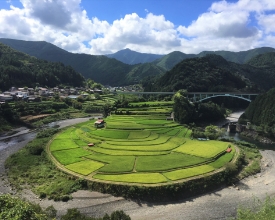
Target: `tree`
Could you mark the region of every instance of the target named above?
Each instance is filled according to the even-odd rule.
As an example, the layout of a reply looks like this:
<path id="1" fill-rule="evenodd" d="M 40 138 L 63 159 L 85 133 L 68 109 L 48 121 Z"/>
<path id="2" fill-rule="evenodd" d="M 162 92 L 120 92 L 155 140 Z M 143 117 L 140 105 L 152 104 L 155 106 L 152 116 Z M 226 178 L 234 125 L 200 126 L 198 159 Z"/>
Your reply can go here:
<path id="1" fill-rule="evenodd" d="M 96 100 L 101 100 L 102 99 L 100 95 L 101 94 L 95 93 L 94 95 Z"/>
<path id="2" fill-rule="evenodd" d="M 46 214 L 44 214 L 40 206 L 35 205 L 30 203 L 28 203 L 17 198 L 14 198 L 9 195 L 4 195 L 0 196 L 0 219 L 25 220 L 47 220 Z"/>
<path id="3" fill-rule="evenodd" d="M 103 117 L 107 117 L 111 111 L 111 105 L 108 103 L 106 103 L 103 107 Z"/>
<path id="4" fill-rule="evenodd" d="M 173 108 L 175 120 L 182 124 L 187 123 L 189 123 L 193 121 L 194 109 L 194 107 L 188 100 L 185 96 L 186 96 L 186 91 L 184 90 L 179 90 L 174 96 L 173 98 L 174 102 Z"/>
<path id="5" fill-rule="evenodd" d="M 218 127 L 213 125 L 210 125 L 205 128 L 205 132 L 210 133 L 217 133 L 217 131 Z"/>

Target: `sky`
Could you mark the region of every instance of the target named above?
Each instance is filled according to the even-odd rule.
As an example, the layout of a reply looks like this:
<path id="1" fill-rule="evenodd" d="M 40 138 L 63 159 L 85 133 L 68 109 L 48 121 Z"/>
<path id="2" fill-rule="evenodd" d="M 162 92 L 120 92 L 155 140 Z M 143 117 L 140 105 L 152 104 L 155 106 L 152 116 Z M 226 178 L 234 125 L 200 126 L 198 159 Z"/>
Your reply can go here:
<path id="1" fill-rule="evenodd" d="M 0 38 L 7 38 L 32 41 L 46 41 L 70 52 L 97 55 L 110 54 L 126 48 L 142 53 L 165 54 L 175 51 L 179 51 L 189 54 L 196 54 L 202 51 L 216 51 L 220 50 L 233 51 L 243 51 L 259 47 L 275 47 L 275 0 L 0 0 Z"/>

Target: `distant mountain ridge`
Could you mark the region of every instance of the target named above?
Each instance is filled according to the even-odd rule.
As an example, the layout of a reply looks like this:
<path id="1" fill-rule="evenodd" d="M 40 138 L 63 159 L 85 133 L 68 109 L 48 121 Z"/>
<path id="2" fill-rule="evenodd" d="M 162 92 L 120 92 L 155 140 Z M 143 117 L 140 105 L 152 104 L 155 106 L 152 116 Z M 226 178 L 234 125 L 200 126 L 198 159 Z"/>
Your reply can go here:
<path id="1" fill-rule="evenodd" d="M 43 86 L 54 87 L 59 85 L 78 86 L 84 86 L 84 78 L 81 74 L 76 72 L 72 67 L 66 66 L 62 63 L 55 63 L 43 60 L 37 58 L 15 50 L 8 46 L 4 44 L 0 43 L 0 90 L 4 91 L 8 89 L 13 86 L 22 87 L 26 86 L 28 87 Z"/>
<path id="2" fill-rule="evenodd" d="M 185 89 L 190 92 L 214 92 L 233 91 L 237 91 L 246 87 L 247 83 L 238 75 L 236 75 L 225 69 L 213 64 L 213 60 L 228 62 L 220 56 L 216 55 L 209 55 L 202 58 L 197 57 L 183 60 L 172 68 L 171 70 L 166 72 L 164 75 L 153 81 L 145 80 L 143 84 L 145 90 L 150 91 L 177 91 L 181 89 Z"/>
<path id="3" fill-rule="evenodd" d="M 137 64 L 144 63 L 148 63 L 152 62 L 157 59 L 159 59 L 165 55 L 152 54 L 146 53 L 141 53 L 134 51 L 131 50 L 127 48 L 128 49 L 121 50 L 113 54 L 104 55 L 110 58 L 114 58 L 124 63 L 132 65 Z"/>
<path id="4" fill-rule="evenodd" d="M 50 61 L 59 62 L 72 66 L 75 70 L 79 72 L 86 78 L 90 78 L 102 84 L 114 86 L 119 86 L 128 84 L 139 83 L 147 77 L 158 78 L 162 76 L 168 71 L 184 60 L 198 57 L 199 58 L 211 55 L 217 55 L 213 64 L 243 78 L 251 85 L 258 85 L 261 89 L 266 90 L 274 86 L 275 80 L 274 68 L 269 67 L 273 62 L 273 57 L 272 53 L 275 53 L 275 49 L 268 47 L 257 48 L 251 50 L 238 52 L 222 51 L 205 51 L 198 54 L 185 54 L 179 51 L 175 51 L 166 55 L 162 56 L 158 59 L 148 63 L 148 56 L 152 58 L 151 54 L 143 54 L 127 49 L 114 53 L 121 57 L 124 63 L 114 58 L 110 58 L 103 55 L 97 55 L 79 54 L 71 53 L 44 41 L 27 41 L 7 39 L 0 39 L 1 42 L 15 49 L 36 57 Z M 136 61 L 146 63 L 131 65 L 125 63 L 126 62 L 138 62 Z M 266 56 L 263 59 L 261 55 Z M 132 59 L 129 54 L 133 55 Z M 270 53 L 272 55 L 265 55 Z"/>
<path id="5" fill-rule="evenodd" d="M 239 64 L 225 60 L 221 55 L 209 54 L 203 57 L 196 57 L 183 60 L 163 75 L 158 77 L 150 78 L 145 79 L 142 84 L 147 91 L 176 91 L 180 89 L 187 89 L 188 91 L 205 92 L 216 92 L 233 91 L 241 89 L 243 91 L 253 92 L 266 91 L 274 87 L 275 83 L 275 70 L 274 65 L 275 53 L 269 53 L 265 54 L 262 54 L 255 57 L 248 61 L 247 64 Z"/>
<path id="6" fill-rule="evenodd" d="M 29 55 L 37 57 L 37 58 L 55 62 L 61 62 L 67 65 L 72 66 L 75 70 L 79 72 L 86 78 L 90 78 L 97 82 L 101 83 L 106 85 L 117 86 L 136 83 L 143 78 L 138 76 L 135 72 L 141 73 L 146 76 L 162 74 L 166 71 L 161 68 L 157 67 L 153 67 L 155 64 L 150 64 L 151 68 L 144 68 L 146 64 L 135 65 L 131 65 L 123 63 L 113 58 L 109 58 L 103 55 L 97 55 L 79 54 L 71 53 L 60 48 L 50 43 L 43 41 L 28 41 L 8 39 L 0 39 L 0 43 L 1 42 L 13 48 Z M 152 67 L 154 71 L 152 71 Z"/>

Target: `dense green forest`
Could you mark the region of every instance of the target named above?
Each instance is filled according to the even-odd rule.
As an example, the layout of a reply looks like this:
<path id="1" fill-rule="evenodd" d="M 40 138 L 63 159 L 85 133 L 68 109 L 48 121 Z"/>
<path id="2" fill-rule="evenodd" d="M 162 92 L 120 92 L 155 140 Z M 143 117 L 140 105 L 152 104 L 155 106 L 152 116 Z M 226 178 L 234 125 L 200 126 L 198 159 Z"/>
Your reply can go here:
<path id="1" fill-rule="evenodd" d="M 153 79 L 153 81 L 148 80 L 144 80 L 143 85 L 146 91 L 176 91 L 181 89 L 185 89 L 189 92 L 213 92 L 245 90 L 248 85 L 240 76 L 232 74 L 232 73 L 216 66 L 212 61 L 214 60 L 226 62 L 228 62 L 221 57 L 216 55 L 209 55 L 202 58 L 193 58 L 184 60 L 178 64 L 171 70 L 167 72 L 162 76 L 158 79 Z"/>
<path id="2" fill-rule="evenodd" d="M 105 55 L 110 58 L 114 58 L 124 63 L 132 65 L 137 64 L 144 63 L 148 63 L 153 62 L 153 61 L 162 57 L 164 56 L 162 55 L 153 54 L 145 53 L 141 53 L 134 51 L 131 50 L 127 48 L 128 49 L 121 50 L 113 54 Z"/>
<path id="3" fill-rule="evenodd" d="M 254 125 L 258 126 L 257 130 L 265 133 L 271 136 L 274 136 L 275 132 L 275 107 L 274 103 L 275 91 L 275 87 L 267 92 L 258 96 L 257 97 L 249 106 L 246 110 L 244 114 L 241 116 L 240 121 L 243 122 L 249 121 L 250 122 Z"/>
<path id="4" fill-rule="evenodd" d="M 28 86 L 26 87 L 44 86 L 53 87 L 61 84 L 65 85 L 78 86 L 82 86 L 84 82 L 83 76 L 75 71 L 72 67 L 63 65 L 62 63 L 55 63 L 42 60 L 36 58 L 15 50 L 1 43 L 0 44 L 0 90 L 4 91 L 8 89 L 13 86 L 21 87 Z"/>
<path id="5" fill-rule="evenodd" d="M 176 91 L 180 89 L 186 89 L 190 92 L 194 91 L 199 92 L 215 91 L 219 92 L 224 91 L 240 91 L 253 92 L 266 91 L 272 88 L 275 84 L 275 76 L 274 59 L 275 53 L 267 53 L 255 57 L 246 64 L 239 64 L 225 60 L 223 57 L 217 55 L 211 54 L 201 58 L 192 58 L 183 60 L 163 75 L 161 75 L 154 77 L 147 77 L 142 83 L 146 91 Z"/>
<path id="6" fill-rule="evenodd" d="M 256 56 L 249 60 L 246 64 L 256 67 L 273 68 L 275 67 L 275 52 L 269 52 L 271 53 L 267 53 Z"/>
<path id="7" fill-rule="evenodd" d="M 175 120 L 182 124 L 194 123 L 211 122 L 224 118 L 226 114 L 226 109 L 216 104 L 211 102 L 203 103 L 191 103 L 186 97 L 186 91 L 182 90 L 179 90 L 174 96 L 173 98 L 174 102 L 173 108 Z"/>
<path id="8" fill-rule="evenodd" d="M 266 47 L 260 47 L 262 48 L 257 48 L 245 51 L 236 52 L 226 51 L 204 51 L 198 54 L 198 57 L 202 57 L 207 55 L 208 54 L 213 54 L 222 56 L 225 60 L 236 63 L 240 64 L 244 64 L 245 63 L 254 57 L 258 55 L 267 53 L 271 52 L 275 52 L 275 50 L 274 48 Z"/>
<path id="9" fill-rule="evenodd" d="M 265 65 L 258 65 L 257 63 L 264 58 L 258 55 L 275 52 L 275 48 L 263 47 L 241 52 L 219 51 L 205 51 L 198 54 L 186 54 L 176 51 L 166 55 L 150 63 L 130 65 L 126 63 L 147 62 L 158 57 L 158 55 L 152 54 L 143 54 L 127 49 L 107 56 L 117 58 L 117 59 L 101 56 L 82 54 L 76 54 L 68 52 L 52 44 L 42 41 L 27 41 L 7 39 L 0 39 L 0 41 L 15 49 L 44 60 L 64 63 L 64 65 L 71 65 L 74 69 L 82 74 L 86 78 L 90 78 L 102 84 L 114 86 L 119 86 L 132 84 L 140 82 L 144 79 L 147 83 L 160 85 L 159 82 L 155 82 L 156 78 L 161 78 L 167 70 L 174 72 L 172 69 L 177 64 L 182 62 L 187 59 L 198 57 L 200 58 L 211 55 L 216 58 L 211 60 L 213 65 L 226 71 L 232 73 L 228 75 L 231 78 L 226 80 L 231 85 L 222 85 L 222 89 L 231 87 L 236 85 L 236 80 L 232 80 L 231 75 L 240 76 L 249 88 L 249 91 L 257 91 L 257 87 L 262 90 L 267 90 L 273 87 L 275 83 L 275 68 L 271 68 L 272 62 L 266 62 Z M 193 65 L 191 68 L 193 72 L 201 73 L 203 78 L 208 71 L 204 71 L 204 65 Z M 187 86 L 180 81 L 178 86 L 174 85 L 165 85 L 166 89 L 189 89 L 180 85 Z M 213 84 L 218 83 L 214 79 Z M 211 92 L 215 86 L 211 86 Z M 222 58 L 217 58 L 219 54 Z M 192 75 L 188 78 L 191 78 L 195 75 Z M 182 81 L 182 79 L 174 79 L 177 80 Z M 233 89 L 241 89 L 237 87 Z M 219 74 L 222 72 L 219 70 Z M 147 77 L 150 77 L 149 81 Z M 161 79 L 156 81 L 162 81 Z"/>
<path id="10" fill-rule="evenodd" d="M 197 56 L 194 54 L 186 54 L 179 51 L 176 51 L 172 52 L 159 59 L 154 61 L 153 63 L 165 69 L 166 70 L 171 70 L 175 65 L 184 60 L 190 58 L 194 58 Z"/>
<path id="11" fill-rule="evenodd" d="M 86 78 L 90 78 L 99 83 L 106 85 L 117 86 L 133 84 L 140 80 L 143 76 L 161 74 L 162 74 L 166 71 L 161 69 L 163 68 L 158 67 L 153 64 L 150 64 L 150 69 L 146 66 L 141 65 L 141 66 L 125 64 L 113 58 L 109 58 L 106 56 L 100 56 L 84 54 L 76 54 L 68 52 L 51 44 L 44 41 L 38 41 L 34 42 L 28 41 L 5 39 L 0 39 L 0 42 L 2 42 L 17 50 L 21 51 L 32 56 L 49 61 L 54 62 L 60 62 L 66 65 L 70 65 L 77 71 L 82 74 Z"/>
<path id="12" fill-rule="evenodd" d="M 186 54 L 179 51 L 175 51 L 168 54 L 153 62 L 155 64 L 167 70 L 171 70 L 175 65 L 185 59 L 199 57 L 203 57 L 209 54 L 212 54 L 221 56 L 226 60 L 230 62 L 238 63 L 239 64 L 243 64 L 245 63 L 254 57 L 258 55 L 267 53 L 271 52 L 275 52 L 275 48 L 263 47 L 262 48 L 258 48 L 246 51 L 237 52 L 223 51 L 204 51 L 198 54 Z"/>

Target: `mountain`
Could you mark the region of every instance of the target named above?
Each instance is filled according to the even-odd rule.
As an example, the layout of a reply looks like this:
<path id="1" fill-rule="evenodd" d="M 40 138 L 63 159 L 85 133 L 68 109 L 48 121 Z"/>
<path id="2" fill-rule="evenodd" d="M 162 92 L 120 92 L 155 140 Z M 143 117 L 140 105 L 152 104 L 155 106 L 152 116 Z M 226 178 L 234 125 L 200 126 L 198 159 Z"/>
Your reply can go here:
<path id="1" fill-rule="evenodd" d="M 242 77 L 242 79 L 246 81 L 249 86 L 250 83 L 250 85 L 255 88 L 249 88 L 250 91 L 255 91 L 256 87 L 263 91 L 266 91 L 274 87 L 275 81 L 275 69 L 270 66 L 257 66 L 254 64 L 262 62 L 262 57 L 267 57 L 265 56 L 267 55 L 263 54 L 255 57 L 250 60 L 245 64 L 240 64 L 232 62 L 227 61 L 224 59 L 220 59 L 221 57 L 217 59 L 217 56 L 212 56 L 211 62 L 215 65 L 220 68 L 222 68 L 236 75 L 238 75 Z"/>
<path id="2" fill-rule="evenodd" d="M 130 65 L 119 61 L 113 58 L 109 58 L 105 56 L 99 56 L 83 54 L 76 54 L 68 52 L 49 43 L 42 41 L 37 42 L 6 39 L 0 39 L 0 41 L 15 49 L 36 57 L 50 61 L 59 62 L 72 66 L 75 70 L 79 72 L 86 78 L 90 78 L 100 83 L 116 86 L 131 84 L 139 82 L 144 79 L 148 81 L 146 83 L 155 81 L 159 77 L 163 75 L 167 70 L 171 70 L 174 66 L 184 60 L 197 57 L 200 58 L 207 56 L 213 57 L 209 61 L 218 68 L 224 69 L 234 75 L 239 76 L 245 81 L 248 86 L 250 91 L 256 91 L 258 86 L 262 90 L 266 91 L 274 86 L 275 80 L 275 68 L 272 68 L 274 48 L 264 47 L 241 52 L 219 51 L 206 51 L 199 54 L 187 54 L 177 51 L 168 54 L 150 63 Z M 129 60 L 133 60 L 140 55 L 145 56 L 149 55 L 138 53 L 127 49 L 116 53 L 119 54 L 128 54 Z M 221 56 L 213 56 L 218 53 Z M 203 68 L 203 66 L 198 66 L 198 68 Z M 194 71 L 204 71 L 194 69 Z M 131 53 L 134 57 L 130 58 Z M 265 55 L 263 58 L 261 55 Z"/>
<path id="3" fill-rule="evenodd" d="M 141 53 L 134 51 L 131 50 L 127 48 L 128 49 L 121 50 L 113 54 L 105 55 L 110 58 L 114 58 L 124 63 L 132 65 L 135 64 L 144 63 L 148 63 L 153 62 L 153 61 L 162 57 L 163 57 L 163 55 L 151 54 L 145 53 Z"/>
<path id="4" fill-rule="evenodd" d="M 245 63 L 252 58 L 258 55 L 267 53 L 271 52 L 275 52 L 275 50 L 274 48 L 266 47 L 262 47 L 260 48 L 252 49 L 250 50 L 237 52 L 223 51 L 204 51 L 198 54 L 198 57 L 202 57 L 208 54 L 213 54 L 222 56 L 222 57 L 228 61 L 234 62 L 236 63 L 243 64 Z"/>
<path id="5" fill-rule="evenodd" d="M 263 94 L 258 95 L 254 101 L 250 103 L 250 104 L 243 115 L 241 116 L 240 120 L 243 121 L 248 121 L 255 125 L 260 126 L 265 129 L 265 132 L 275 134 L 274 132 L 275 126 L 275 107 L 274 102 L 275 92 L 275 88 L 274 88 Z"/>
<path id="6" fill-rule="evenodd" d="M 13 86 L 22 87 L 26 86 L 31 87 L 35 87 L 37 82 L 41 86 L 47 86 L 52 87 L 57 86 L 61 84 L 73 86 L 82 86 L 84 82 L 83 76 L 75 71 L 72 67 L 66 66 L 62 63 L 56 63 L 50 62 L 32 57 L 24 53 L 15 50 L 1 43 L 0 44 L 0 90 L 4 91 L 8 89 Z"/>
<path id="7" fill-rule="evenodd" d="M 127 81 L 136 82 L 136 83 L 139 82 L 145 78 L 148 77 L 160 76 L 164 74 L 166 70 L 154 64 L 150 63 L 145 63 L 143 64 L 137 65 L 131 69 L 131 71 L 126 75 L 126 79 Z"/>
<path id="8" fill-rule="evenodd" d="M 173 68 L 176 64 L 185 59 L 187 59 L 197 57 L 203 57 L 210 54 L 218 55 L 222 56 L 225 60 L 233 62 L 240 64 L 243 64 L 247 62 L 252 58 L 258 55 L 267 53 L 271 52 L 275 52 L 275 48 L 265 47 L 261 47 L 263 48 L 258 48 L 246 51 L 237 52 L 223 51 L 204 51 L 196 55 L 197 54 L 187 54 L 177 51 L 170 53 L 155 61 L 153 63 L 167 70 L 169 70 Z"/>
<path id="9" fill-rule="evenodd" d="M 57 62 L 61 62 L 67 65 L 72 66 L 75 70 L 79 72 L 86 78 L 90 78 L 97 82 L 104 84 L 109 84 L 111 85 L 118 81 L 122 84 L 124 83 L 124 76 L 130 71 L 131 67 L 128 65 L 114 59 L 107 58 L 106 56 L 96 56 L 84 54 L 76 54 L 68 52 L 54 45 L 44 41 L 27 41 L 7 39 L 0 39 L 0 41 L 6 44 L 11 47 L 19 50 L 32 56 L 50 61 Z"/>
<path id="10" fill-rule="evenodd" d="M 274 68 L 275 66 L 275 52 L 268 52 L 270 53 L 261 54 L 254 57 L 247 61 L 246 64 L 257 67 L 261 67 Z"/>
<path id="11" fill-rule="evenodd" d="M 248 84 L 238 75 L 233 74 L 229 71 L 223 68 L 219 68 L 219 67 L 213 64 L 213 60 L 221 60 L 217 62 L 228 62 L 220 56 L 214 55 L 209 55 L 201 58 L 192 58 L 183 60 L 162 76 L 157 79 L 154 79 L 154 81 L 146 80 L 143 81 L 143 85 L 147 91 L 177 91 L 181 89 L 185 89 L 190 92 L 205 92 L 234 91 L 244 89 Z"/>
<path id="12" fill-rule="evenodd" d="M 150 72 L 155 64 L 151 64 L 151 68 L 147 68 L 141 67 L 139 68 L 135 65 L 131 65 L 123 63 L 113 58 L 109 58 L 105 56 L 100 56 L 84 54 L 77 54 L 68 52 L 54 45 L 44 41 L 27 41 L 8 39 L 0 39 L 0 41 L 9 46 L 20 51 L 30 55 L 38 58 L 56 62 L 61 62 L 67 65 L 72 66 L 75 70 L 79 72 L 86 78 L 90 78 L 99 83 L 113 86 L 117 86 L 136 83 L 136 80 L 143 78 L 137 76 L 140 72 L 143 76 L 156 74 L 156 71 Z M 162 68 L 156 67 L 154 69 L 160 69 Z M 132 78 L 131 75 L 136 75 Z M 159 73 L 163 73 L 160 70 Z M 146 73 L 146 69 L 148 70 Z"/>
<path id="13" fill-rule="evenodd" d="M 230 92 L 234 87 L 233 83 L 231 87 L 223 84 L 232 76 L 228 75 L 220 85 L 216 85 L 216 80 L 214 76 L 214 72 L 209 71 L 209 64 L 215 72 L 215 67 L 241 79 L 247 86 L 241 90 L 251 92 L 266 91 L 274 87 L 275 83 L 275 70 L 274 65 L 275 53 L 269 53 L 265 54 L 262 54 L 255 57 L 250 60 L 245 64 L 240 64 L 228 61 L 221 56 L 213 54 L 209 54 L 200 58 L 197 57 L 183 60 L 173 68 L 162 76 L 148 78 L 142 82 L 148 91 L 167 90 L 175 91 L 179 89 L 186 89 L 189 91 L 195 91 L 194 88 L 201 92 L 202 86 L 204 91 L 225 91 L 224 88 L 228 88 Z M 207 64 L 202 65 L 203 58 L 207 59 Z M 208 77 L 210 81 L 206 80 L 204 84 L 200 83 Z M 237 85 L 235 89 L 240 89 Z M 150 85 L 154 84 L 154 86 Z"/>
<path id="14" fill-rule="evenodd" d="M 155 61 L 153 63 L 165 69 L 165 70 L 169 70 L 171 69 L 178 63 L 185 59 L 197 57 L 196 56 L 195 54 L 187 54 L 177 51 L 173 51 L 175 52 L 170 53 Z"/>

